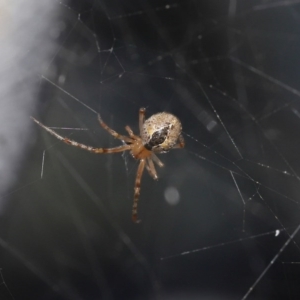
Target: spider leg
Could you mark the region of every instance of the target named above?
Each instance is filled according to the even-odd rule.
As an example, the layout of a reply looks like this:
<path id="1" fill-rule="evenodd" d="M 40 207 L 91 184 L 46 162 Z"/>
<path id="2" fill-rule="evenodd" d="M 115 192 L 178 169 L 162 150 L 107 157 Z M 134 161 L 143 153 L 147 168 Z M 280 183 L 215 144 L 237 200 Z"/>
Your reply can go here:
<path id="1" fill-rule="evenodd" d="M 132 218 L 133 222 L 138 223 L 141 221 L 137 219 L 137 210 L 138 202 L 140 194 L 140 185 L 142 176 L 145 166 L 146 162 L 145 159 L 141 159 L 138 167 L 137 174 L 135 182 L 134 193 L 134 199 L 132 211 Z"/>
<path id="2" fill-rule="evenodd" d="M 144 121 L 145 119 L 145 113 L 146 109 L 144 108 L 140 108 L 139 113 L 139 127 L 140 135 L 142 134 Z"/>
<path id="3" fill-rule="evenodd" d="M 128 126 L 125 127 L 125 128 L 131 138 L 135 140 L 140 139 L 140 138 L 133 133 L 132 129 Z"/>
<path id="4" fill-rule="evenodd" d="M 115 138 L 122 140 L 126 142 L 133 143 L 132 138 L 130 138 L 126 136 L 118 134 L 117 132 L 112 129 L 105 123 L 103 121 L 100 115 L 98 113 L 98 120 L 101 126 L 106 130 Z"/>
<path id="5" fill-rule="evenodd" d="M 130 150 L 132 146 L 128 145 L 122 145 L 117 147 L 111 148 L 97 148 L 93 147 L 83 144 L 77 142 L 64 137 L 60 135 L 34 118 L 32 117 L 31 117 L 33 121 L 43 128 L 58 139 L 67 144 L 73 146 L 95 153 L 111 153 L 122 152 L 126 150 Z"/>
<path id="6" fill-rule="evenodd" d="M 150 157 L 147 157 L 148 166 L 147 164 L 146 167 L 151 177 L 155 180 L 159 179 L 158 178 L 157 174 L 153 161 Z"/>
<path id="7" fill-rule="evenodd" d="M 178 143 L 173 147 L 173 149 L 180 148 L 184 148 L 185 144 L 185 143 L 184 139 L 182 135 L 180 135 L 178 139 Z"/>
<path id="8" fill-rule="evenodd" d="M 158 157 L 153 153 L 152 152 L 151 157 L 153 160 L 159 167 L 163 167 L 164 165 Z"/>

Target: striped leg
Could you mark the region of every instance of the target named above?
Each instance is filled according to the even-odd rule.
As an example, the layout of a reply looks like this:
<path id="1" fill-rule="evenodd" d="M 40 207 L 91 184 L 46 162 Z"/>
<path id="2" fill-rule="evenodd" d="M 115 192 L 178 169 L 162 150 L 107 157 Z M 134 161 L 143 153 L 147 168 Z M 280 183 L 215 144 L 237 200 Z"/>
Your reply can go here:
<path id="1" fill-rule="evenodd" d="M 145 113 L 146 109 L 144 108 L 140 108 L 139 113 L 139 125 L 140 135 L 142 134 L 143 126 L 145 118 Z"/>
<path id="2" fill-rule="evenodd" d="M 137 174 L 135 182 L 134 193 L 134 199 L 132 211 L 132 218 L 133 222 L 138 223 L 141 221 L 137 219 L 137 210 L 138 202 L 140 194 L 140 185 L 142 176 L 145 166 L 146 162 L 145 159 L 141 159 L 138 167 Z"/>
<path id="3" fill-rule="evenodd" d="M 98 113 L 98 120 L 101 126 L 106 130 L 114 137 L 118 139 L 122 140 L 126 142 L 133 143 L 132 138 L 130 138 L 126 136 L 118 134 L 117 132 L 112 129 L 105 123 L 103 121 L 100 115 Z"/>
<path id="4" fill-rule="evenodd" d="M 69 145 L 77 147 L 88 151 L 94 153 L 113 153 L 126 151 L 131 149 L 130 145 L 122 145 L 117 147 L 111 148 L 97 148 L 93 147 L 83 144 L 77 142 L 64 137 L 55 132 L 55 131 L 44 125 L 33 117 L 31 117 L 33 121 L 43 128 L 52 135 L 63 142 Z"/>
<path id="5" fill-rule="evenodd" d="M 140 139 L 140 138 L 133 133 L 132 129 L 128 126 L 125 127 L 125 128 L 131 138 L 135 140 Z"/>

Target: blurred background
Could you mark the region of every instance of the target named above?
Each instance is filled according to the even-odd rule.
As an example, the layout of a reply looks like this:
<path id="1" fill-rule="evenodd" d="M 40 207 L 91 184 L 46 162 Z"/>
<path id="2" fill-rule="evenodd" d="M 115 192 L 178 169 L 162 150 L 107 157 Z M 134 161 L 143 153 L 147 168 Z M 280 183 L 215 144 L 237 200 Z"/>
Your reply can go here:
<path id="1" fill-rule="evenodd" d="M 37 0 L 19 1 L 0 1 L 0 90 L 1 96 L 0 125 L 0 299 L 70 299 L 74 300 L 115 299 L 170 299 L 239 300 L 282 299 L 295 300 L 300 298 L 300 238 L 299 234 L 300 172 L 299 150 L 300 106 L 299 56 L 300 50 L 300 1 L 237 0 L 223 1 L 105 0 L 49 1 L 45 3 Z M 142 181 L 138 211 L 142 222 L 138 225 L 131 222 L 134 183 L 138 163 L 128 153 L 109 155 L 96 155 L 62 143 L 29 119 L 31 115 L 64 136 L 95 147 L 113 147 L 121 144 L 100 127 L 96 117 L 98 112 L 108 125 L 124 135 L 127 124 L 138 134 L 138 110 L 145 106 L 147 117 L 162 111 L 172 112 L 181 120 L 186 148 L 159 155 L 166 167 L 156 169 L 160 178 L 156 182 L 145 172 Z"/>

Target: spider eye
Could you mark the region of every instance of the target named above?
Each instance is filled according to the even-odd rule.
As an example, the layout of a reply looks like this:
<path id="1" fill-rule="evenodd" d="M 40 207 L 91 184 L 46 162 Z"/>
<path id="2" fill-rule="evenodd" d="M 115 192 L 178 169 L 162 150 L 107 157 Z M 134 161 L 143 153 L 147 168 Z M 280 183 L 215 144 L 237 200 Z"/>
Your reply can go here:
<path id="1" fill-rule="evenodd" d="M 157 131 L 156 131 L 152 134 L 151 138 L 144 146 L 147 150 L 151 150 L 154 147 L 158 146 L 163 143 L 166 139 L 168 135 L 168 131 L 169 129 L 170 128 L 166 127 L 161 129 Z"/>

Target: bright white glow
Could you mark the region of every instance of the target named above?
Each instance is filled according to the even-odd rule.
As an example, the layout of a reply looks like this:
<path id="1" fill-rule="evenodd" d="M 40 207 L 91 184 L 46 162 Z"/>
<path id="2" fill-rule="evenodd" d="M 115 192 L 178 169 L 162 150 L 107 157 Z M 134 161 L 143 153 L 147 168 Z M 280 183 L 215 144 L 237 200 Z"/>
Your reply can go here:
<path id="1" fill-rule="evenodd" d="M 37 90 L 39 86 L 38 78 L 43 72 L 43 66 L 48 66 L 47 58 L 53 52 L 54 46 L 47 33 L 53 14 L 55 5 L 55 1 L 51 1 L 29 0 L 25 1 L 19 0 L 10 1 L 0 0 L 0 55 L 1 59 L 0 70 L 0 97 L 1 101 L 0 118 L 0 210 L 2 213 L 5 199 L 2 197 L 17 178 L 17 172 L 27 145 L 32 135 L 31 129 L 33 125 L 30 119 L 37 96 Z"/>
<path id="2" fill-rule="evenodd" d="M 180 199 L 180 195 L 178 191 L 175 187 L 167 187 L 164 193 L 165 198 L 167 203 L 171 205 L 177 205 L 179 203 Z"/>

